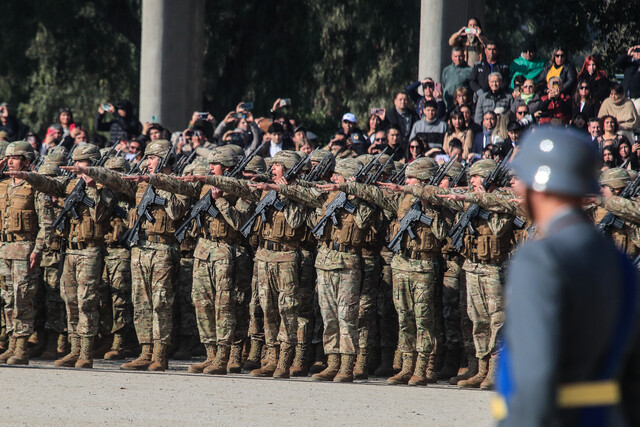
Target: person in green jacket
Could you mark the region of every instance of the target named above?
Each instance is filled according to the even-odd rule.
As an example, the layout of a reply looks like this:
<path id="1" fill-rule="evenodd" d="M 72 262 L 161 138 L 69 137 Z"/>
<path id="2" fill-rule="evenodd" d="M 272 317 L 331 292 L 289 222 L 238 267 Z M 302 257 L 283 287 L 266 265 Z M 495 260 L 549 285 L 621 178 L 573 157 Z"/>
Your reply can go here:
<path id="1" fill-rule="evenodd" d="M 528 40 L 524 43 L 521 56 L 513 60 L 510 66 L 511 83 L 509 88 L 514 89 L 514 82 L 517 75 L 524 75 L 526 79 L 530 79 L 536 81 L 543 70 L 545 66 L 545 60 L 536 58 L 537 50 L 534 40 Z"/>

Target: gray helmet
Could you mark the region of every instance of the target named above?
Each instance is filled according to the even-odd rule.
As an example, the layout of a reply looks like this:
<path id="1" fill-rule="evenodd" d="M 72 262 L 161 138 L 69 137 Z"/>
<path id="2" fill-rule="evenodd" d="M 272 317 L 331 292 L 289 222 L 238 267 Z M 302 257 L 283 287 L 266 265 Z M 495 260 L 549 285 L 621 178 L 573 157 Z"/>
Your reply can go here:
<path id="1" fill-rule="evenodd" d="M 35 153 L 32 146 L 26 141 L 16 141 L 8 144 L 6 148 L 4 153 L 5 157 L 12 156 L 23 156 L 31 162 L 33 162 L 35 158 Z"/>
<path id="2" fill-rule="evenodd" d="M 337 174 L 342 175 L 346 179 L 351 177 L 358 171 L 360 167 L 360 163 L 355 159 L 339 159 L 336 163 L 334 171 Z"/>
<path id="3" fill-rule="evenodd" d="M 126 172 L 130 171 L 130 165 L 128 161 L 123 157 L 120 156 L 116 157 L 112 157 L 108 159 L 105 163 L 104 167 L 111 170 L 116 170 Z"/>
<path id="4" fill-rule="evenodd" d="M 275 154 L 270 162 L 273 164 L 277 163 L 283 165 L 287 169 L 289 169 L 296 165 L 301 159 L 301 158 L 298 152 L 287 150 L 282 150 Z"/>
<path id="5" fill-rule="evenodd" d="M 579 197 L 599 192 L 600 186 L 597 179 L 599 171 L 600 160 L 597 147 L 579 132 L 569 129 L 547 126 L 536 128 L 535 132 L 527 132 L 521 139 L 520 148 L 513 162 L 513 167 L 517 174 L 527 187 L 540 192 L 549 192 Z"/>
<path id="6" fill-rule="evenodd" d="M 98 147 L 92 144 L 84 144 L 79 146 L 73 151 L 72 158 L 73 161 L 85 160 L 89 160 L 93 164 L 99 160 L 101 156 L 100 151 Z"/>
<path id="7" fill-rule="evenodd" d="M 498 164 L 493 160 L 489 159 L 483 159 L 479 160 L 472 165 L 471 166 L 468 171 L 468 175 L 471 177 L 476 175 L 485 178 L 494 171 Z"/>
<path id="8" fill-rule="evenodd" d="M 603 172 L 600 176 L 600 184 L 608 186 L 615 189 L 624 188 L 631 179 L 629 174 L 627 170 L 620 168 L 612 168 Z"/>
<path id="9" fill-rule="evenodd" d="M 438 166 L 435 160 L 429 157 L 420 157 L 411 162 L 407 167 L 405 171 L 405 176 L 408 178 L 416 178 L 420 180 L 425 180 L 432 176 L 436 170 Z"/>

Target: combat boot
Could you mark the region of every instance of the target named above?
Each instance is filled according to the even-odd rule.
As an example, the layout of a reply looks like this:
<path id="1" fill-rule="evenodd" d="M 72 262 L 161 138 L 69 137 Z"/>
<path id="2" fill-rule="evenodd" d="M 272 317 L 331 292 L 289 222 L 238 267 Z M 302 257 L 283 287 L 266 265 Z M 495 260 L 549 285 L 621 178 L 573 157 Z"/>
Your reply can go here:
<path id="1" fill-rule="evenodd" d="M 341 354 L 341 362 L 340 366 L 339 371 L 335 377 L 334 376 L 333 382 L 343 383 L 344 382 L 353 382 L 354 378 L 354 365 L 356 362 L 356 356 L 349 354 Z"/>
<path id="2" fill-rule="evenodd" d="M 428 380 L 426 372 L 428 368 L 430 356 L 429 354 L 423 352 L 419 352 L 417 356 L 417 360 L 413 374 L 409 380 L 407 384 L 411 386 L 425 386 L 428 384 Z"/>
<path id="3" fill-rule="evenodd" d="M 490 356 L 490 358 L 488 362 L 489 366 L 488 367 L 488 371 L 486 377 L 482 383 L 481 382 L 480 388 L 484 390 L 493 390 L 495 385 L 495 381 L 497 365 L 498 361 L 498 356 L 494 354 Z"/>
<path id="4" fill-rule="evenodd" d="M 328 355 L 327 362 L 327 367 L 322 371 L 311 376 L 311 379 L 315 381 L 333 381 L 339 371 L 341 362 L 340 359 L 340 354 L 334 353 Z"/>
<path id="5" fill-rule="evenodd" d="M 243 365 L 243 369 L 251 371 L 257 369 L 261 366 L 261 358 L 263 343 L 262 341 L 254 339 L 250 339 L 250 347 L 249 354 Z"/>
<path id="6" fill-rule="evenodd" d="M 407 384 L 412 376 L 415 369 L 415 362 L 416 354 L 412 352 L 402 353 L 402 369 L 398 373 L 387 380 L 387 384 L 392 385 Z"/>
<path id="7" fill-rule="evenodd" d="M 227 366 L 227 373 L 241 373 L 242 367 L 242 356 L 243 342 L 237 343 L 232 345 L 231 348 L 228 365 Z"/>
<path id="8" fill-rule="evenodd" d="M 47 334 L 45 349 L 40 356 L 41 359 L 48 360 L 56 360 L 58 357 L 57 349 L 57 345 L 58 339 L 60 334 L 51 330 L 49 330 Z"/>
<path id="9" fill-rule="evenodd" d="M 475 356 L 475 350 L 467 352 L 467 368 L 456 376 L 450 379 L 449 383 L 452 385 L 457 385 L 460 381 L 469 379 L 474 376 L 478 373 L 478 360 Z"/>
<path id="10" fill-rule="evenodd" d="M 9 344 L 7 349 L 4 353 L 0 354 L 0 364 L 6 364 L 8 359 L 13 356 L 16 348 L 16 337 L 12 335 L 10 335 L 9 340 Z"/>
<path id="11" fill-rule="evenodd" d="M 63 333 L 59 334 L 58 335 L 57 346 L 56 351 L 58 356 L 60 357 L 64 356 L 69 353 L 70 349 L 70 344 L 68 339 L 67 334 Z"/>
<path id="12" fill-rule="evenodd" d="M 308 358 L 308 348 L 309 348 L 307 344 L 297 344 L 295 352 L 295 357 L 292 365 L 290 369 L 290 376 L 295 377 L 306 377 L 309 371 Z"/>
<path id="13" fill-rule="evenodd" d="M 94 343 L 95 337 L 81 337 L 80 354 L 79 358 L 75 364 L 75 368 L 82 369 L 89 369 L 93 368 L 93 357 Z"/>
<path id="14" fill-rule="evenodd" d="M 353 372 L 354 379 L 361 380 L 368 378 L 368 353 L 366 349 L 360 349 L 357 355 L 355 362 L 355 366 Z"/>
<path id="15" fill-rule="evenodd" d="M 317 343 L 315 349 L 315 360 L 313 364 L 309 369 L 309 373 L 314 374 L 321 372 L 327 368 L 326 355 L 324 354 L 323 343 Z"/>
<path id="16" fill-rule="evenodd" d="M 394 353 L 393 364 L 392 368 L 394 373 L 398 373 L 402 368 L 403 362 L 403 353 L 397 349 L 396 349 Z"/>
<path id="17" fill-rule="evenodd" d="M 71 349 L 69 354 L 55 361 L 54 361 L 53 365 L 57 367 L 74 367 L 79 358 L 80 354 L 80 337 L 76 334 L 72 334 L 70 337 Z"/>
<path id="18" fill-rule="evenodd" d="M 218 345 L 215 358 L 213 362 L 203 370 L 203 373 L 211 375 L 227 375 L 227 366 L 229 361 L 230 349 L 230 345 L 222 344 Z"/>
<path id="19" fill-rule="evenodd" d="M 448 380 L 457 375 L 460 364 L 461 353 L 461 349 L 457 347 L 448 347 L 446 352 L 444 364 L 443 368 L 437 373 L 437 380 Z"/>
<path id="20" fill-rule="evenodd" d="M 141 352 L 138 358 L 130 362 L 121 365 L 120 369 L 125 370 L 131 370 L 144 371 L 148 369 L 152 362 L 152 358 L 153 344 L 141 344 Z"/>
<path id="21" fill-rule="evenodd" d="M 46 347 L 46 343 L 45 338 L 43 332 L 39 331 L 34 331 L 28 338 L 28 344 L 32 345 L 28 349 L 29 356 L 33 358 L 39 357 L 44 351 Z"/>
<path id="22" fill-rule="evenodd" d="M 267 346 L 267 351 L 265 363 L 261 368 L 255 369 L 251 371 L 250 375 L 254 377 L 272 377 L 278 365 L 279 349 L 277 346 Z"/>
<path id="23" fill-rule="evenodd" d="M 428 383 L 432 384 L 437 383 L 436 366 L 439 356 L 433 353 L 433 350 L 429 355 L 426 369 L 425 374 L 426 379 Z"/>
<path id="24" fill-rule="evenodd" d="M 273 378 L 290 378 L 290 369 L 293 359 L 295 350 L 294 346 L 282 344 L 281 347 L 277 367 L 273 374 Z"/>
<path id="25" fill-rule="evenodd" d="M 104 360 L 120 360 L 124 359 L 124 338 L 122 332 L 116 332 L 114 335 L 112 344 L 110 350 L 104 354 Z"/>
<path id="26" fill-rule="evenodd" d="M 5 362 L 9 365 L 29 365 L 28 337 L 24 336 L 22 337 L 17 337 L 15 343 L 15 349 L 14 354 Z"/>
<path id="27" fill-rule="evenodd" d="M 152 357 L 152 361 L 148 368 L 149 371 L 155 371 L 160 372 L 165 371 L 168 367 L 167 351 L 168 347 L 167 345 L 156 341 L 154 343 Z"/>
<path id="28" fill-rule="evenodd" d="M 393 358 L 394 354 L 393 350 L 387 348 L 383 348 L 381 352 L 381 361 L 379 366 L 375 370 L 373 375 L 380 377 L 388 377 L 394 374 L 393 367 Z"/>
<path id="29" fill-rule="evenodd" d="M 217 348 L 216 344 L 204 344 L 206 353 L 206 360 L 202 362 L 191 364 L 188 369 L 188 372 L 193 373 L 203 373 L 204 369 L 211 365 L 215 359 L 216 355 Z"/>
<path id="30" fill-rule="evenodd" d="M 9 336 L 7 335 L 5 325 L 4 327 L 4 323 L 0 329 L 0 352 L 3 352 L 7 350 L 9 343 Z M 2 316 L 2 310 L 0 307 L 0 316 Z"/>
<path id="31" fill-rule="evenodd" d="M 489 356 L 487 356 L 478 360 L 478 371 L 476 375 L 466 380 L 459 381 L 457 385 L 461 388 L 479 388 L 482 383 L 485 379 L 487 375 L 488 371 L 488 364 Z"/>

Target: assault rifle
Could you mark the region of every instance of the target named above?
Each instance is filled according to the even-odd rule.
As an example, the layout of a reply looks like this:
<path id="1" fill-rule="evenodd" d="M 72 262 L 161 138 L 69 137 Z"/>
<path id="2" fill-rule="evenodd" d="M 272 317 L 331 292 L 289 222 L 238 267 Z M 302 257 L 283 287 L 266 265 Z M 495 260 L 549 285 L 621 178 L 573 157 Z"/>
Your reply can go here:
<path id="1" fill-rule="evenodd" d="M 454 178 L 450 184 L 449 188 L 453 188 L 459 185 L 459 183 L 465 175 L 467 171 L 468 167 L 468 164 L 465 164 L 460 173 Z"/>
<path id="2" fill-rule="evenodd" d="M 402 239 L 405 233 L 409 234 L 410 239 L 415 239 L 415 234 L 412 227 L 418 222 L 428 226 L 432 224 L 433 220 L 434 219 L 422 213 L 420 200 L 415 201 L 407 212 L 400 221 L 400 227 L 396 235 L 391 240 L 388 245 L 389 249 L 396 253 L 400 252 Z"/>
<path id="3" fill-rule="evenodd" d="M 178 176 L 181 176 L 186 166 L 190 164 L 195 158 L 197 154 L 195 148 L 188 156 L 183 155 L 180 159 L 176 161 L 172 168 L 172 173 Z"/>
<path id="4" fill-rule="evenodd" d="M 191 226 L 192 222 L 195 220 L 198 228 L 202 227 L 202 218 L 207 214 L 214 218 L 216 218 L 220 213 L 216 207 L 209 191 L 193 206 L 188 217 L 175 232 L 174 234 L 179 242 L 181 242 L 185 239 L 186 233 Z M 235 177 L 242 172 L 246 166 L 257 153 L 262 146 L 255 149 L 241 160 L 229 173 L 228 176 Z"/>
<path id="5" fill-rule="evenodd" d="M 464 242 L 464 238 L 467 232 L 473 236 L 476 232 L 475 228 L 471 224 L 474 219 L 478 217 L 484 220 L 488 220 L 490 213 L 476 204 L 471 204 L 467 210 L 463 214 L 461 218 L 452 228 L 449 233 L 449 237 L 451 237 L 451 245 L 458 251 L 460 251 Z M 508 154 L 504 157 L 493 171 L 483 180 L 482 185 L 487 192 L 492 185 L 501 185 L 505 180 L 508 170 L 508 160 L 511 156 L 513 149 L 511 149 Z"/>
<path id="6" fill-rule="evenodd" d="M 150 208 L 154 205 L 161 206 L 165 206 L 167 201 L 165 198 L 157 195 L 153 186 L 149 183 L 137 208 L 137 218 L 131 229 L 127 230 L 122 238 L 122 243 L 127 247 L 135 246 L 139 240 L 139 235 L 142 219 L 144 218 L 151 223 L 155 223 L 155 219 L 150 212 Z M 159 163 L 155 171 L 156 172 L 162 171 L 166 166 L 175 153 L 175 143 L 164 158 Z"/>
<path id="7" fill-rule="evenodd" d="M 393 174 L 391 176 L 387 182 L 396 184 L 400 185 L 404 185 L 405 177 L 405 172 L 407 167 L 409 163 L 405 163 L 404 166 Z M 415 160 L 423 156 L 422 152 L 413 160 Z"/>
<path id="8" fill-rule="evenodd" d="M 71 215 L 73 219 L 78 219 L 77 207 L 81 204 L 83 204 L 90 208 L 95 205 L 95 201 L 86 195 L 86 182 L 80 178 L 71 192 L 64 200 L 64 207 L 52 225 L 56 229 L 63 233 L 66 223 L 67 214 Z M 103 166 L 113 152 L 117 143 L 117 141 L 109 151 L 103 154 L 95 166 Z"/>
<path id="9" fill-rule="evenodd" d="M 438 186 L 445 177 L 447 173 L 457 159 L 458 155 L 453 156 L 447 163 L 440 165 L 435 174 L 431 176 L 427 182 L 427 185 Z"/>
<path id="10" fill-rule="evenodd" d="M 376 184 L 379 181 L 380 177 L 384 172 L 388 165 L 393 161 L 393 158 L 391 155 L 384 164 L 380 164 L 375 173 L 368 175 L 365 181 L 365 184 L 369 184 L 372 185 Z"/>
<path id="11" fill-rule="evenodd" d="M 596 227 L 601 233 L 605 233 L 609 231 L 613 227 L 618 230 L 622 228 L 624 224 L 623 220 L 616 215 L 611 212 L 608 212 Z M 638 193 L 640 189 L 640 173 L 634 181 L 628 183 L 618 196 L 623 198 L 628 199 L 635 197 Z"/>
<path id="12" fill-rule="evenodd" d="M 270 190 L 258 203 L 254 212 L 240 229 L 240 233 L 245 237 L 249 235 L 259 215 L 264 223 L 267 221 L 266 212 L 272 207 L 279 211 L 284 210 L 284 203 L 279 199 L 276 190 Z M 287 182 L 292 182 L 300 173 L 306 164 L 310 162 L 311 154 L 297 163 L 292 167 L 286 171 L 283 177 Z"/>
<path id="13" fill-rule="evenodd" d="M 37 172 L 43 163 L 44 163 L 45 157 L 46 156 L 40 155 L 37 160 L 30 165 L 29 170 L 29 171 L 33 172 Z"/>
<path id="14" fill-rule="evenodd" d="M 380 164 L 379 161 L 381 157 L 385 154 L 389 147 L 388 146 L 383 150 L 371 160 L 364 166 L 359 168 L 359 169 L 353 177 L 356 182 L 365 183 L 367 179 L 367 177 L 374 167 L 380 168 Z"/>
<path id="15" fill-rule="evenodd" d="M 333 155 L 327 155 L 314 167 L 312 169 L 304 178 L 304 180 L 310 182 L 314 182 L 322 178 L 326 175 L 330 168 L 334 160 Z"/>
<path id="16" fill-rule="evenodd" d="M 236 164 L 236 165 L 230 172 L 225 172 L 225 176 L 236 177 L 245 169 L 248 164 L 267 143 L 269 142 L 265 141 L 261 145 L 257 147 L 248 154 L 242 158 L 242 160 Z"/>

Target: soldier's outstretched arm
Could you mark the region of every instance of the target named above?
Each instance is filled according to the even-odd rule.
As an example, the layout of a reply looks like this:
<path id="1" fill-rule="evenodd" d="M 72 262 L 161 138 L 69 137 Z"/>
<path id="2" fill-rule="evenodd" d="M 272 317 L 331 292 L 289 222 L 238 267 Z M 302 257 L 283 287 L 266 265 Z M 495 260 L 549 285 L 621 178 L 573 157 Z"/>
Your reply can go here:
<path id="1" fill-rule="evenodd" d="M 602 198 L 598 204 L 607 210 L 625 220 L 639 224 L 640 224 L 640 202 L 617 196 L 613 196 L 608 198 Z"/>
<path id="2" fill-rule="evenodd" d="M 322 192 L 314 187 L 308 188 L 297 185 L 292 185 L 280 184 L 278 192 L 285 197 L 295 201 L 308 207 L 317 208 L 322 207 L 327 197 L 328 193 Z"/>
<path id="3" fill-rule="evenodd" d="M 37 191 L 55 196 L 55 197 L 62 198 L 66 197 L 65 189 L 66 185 L 66 180 L 60 180 L 47 176 L 36 173 L 20 171 L 21 172 L 10 172 L 6 174 L 14 176 L 20 179 L 24 179 Z"/>
<path id="4" fill-rule="evenodd" d="M 513 201 L 511 196 L 495 194 L 496 193 L 465 193 L 465 202 L 475 203 L 487 210 L 492 212 L 509 214 L 512 215 L 519 215 L 522 213 L 521 204 Z"/>
<path id="5" fill-rule="evenodd" d="M 123 178 L 121 173 L 102 167 L 86 167 L 86 174 L 97 182 L 109 188 L 115 192 L 124 194 L 132 200 L 135 200 L 136 189 L 137 187 L 135 183 L 128 182 Z"/>
<path id="6" fill-rule="evenodd" d="M 182 195 L 193 198 L 199 198 L 201 186 L 200 182 L 194 184 L 179 180 L 173 176 L 160 173 L 150 175 L 150 179 L 149 183 L 156 188 L 170 192 L 170 193 Z"/>
<path id="7" fill-rule="evenodd" d="M 347 182 L 349 183 L 339 185 L 339 189 L 349 194 L 373 204 L 386 211 L 397 212 L 399 204 L 399 196 L 393 193 L 385 192 L 377 186 L 354 182 Z"/>
<path id="8" fill-rule="evenodd" d="M 408 185 L 403 188 L 405 193 L 411 194 L 424 200 L 428 203 L 438 206 L 446 207 L 453 210 L 458 211 L 464 210 L 464 201 L 439 197 L 439 196 L 451 194 L 451 190 L 442 188 L 436 186 L 428 185 L 420 186 L 422 185 Z"/>
<path id="9" fill-rule="evenodd" d="M 249 186 L 247 181 L 229 177 L 213 175 L 208 175 L 205 179 L 206 184 L 212 185 L 221 190 L 237 196 L 244 199 L 256 202 L 260 200 L 262 192 L 259 190 L 253 189 Z"/>

